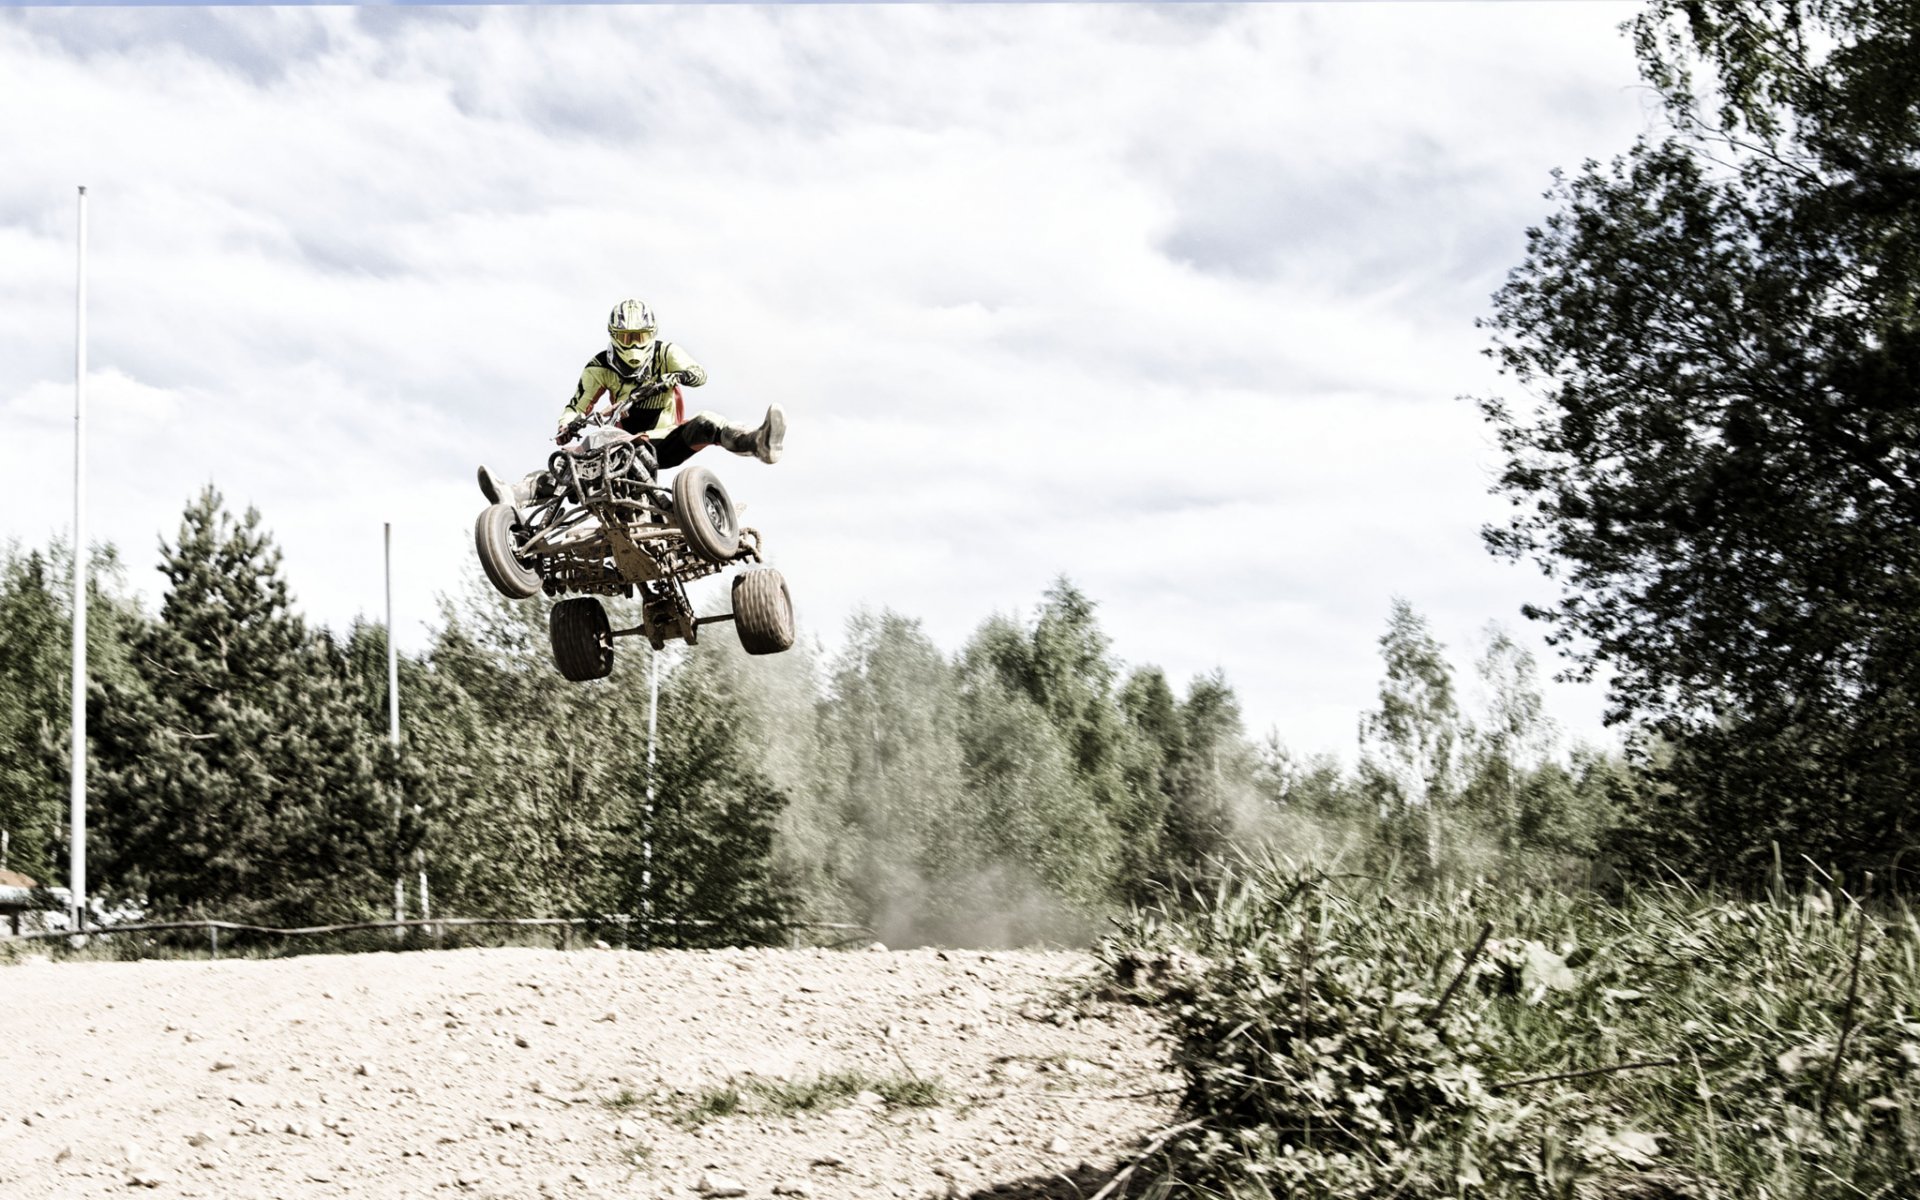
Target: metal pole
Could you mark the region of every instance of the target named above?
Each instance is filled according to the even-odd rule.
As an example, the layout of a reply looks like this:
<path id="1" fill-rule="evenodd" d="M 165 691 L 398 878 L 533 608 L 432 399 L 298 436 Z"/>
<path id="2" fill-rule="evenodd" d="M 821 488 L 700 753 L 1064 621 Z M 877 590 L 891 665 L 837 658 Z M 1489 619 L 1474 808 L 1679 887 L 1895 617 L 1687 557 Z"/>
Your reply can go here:
<path id="1" fill-rule="evenodd" d="M 394 631 L 391 580 L 391 522 L 383 524 L 385 562 L 386 638 L 388 677 L 388 703 L 391 745 L 397 750 L 400 743 L 399 708 L 396 640 Z"/>
<path id="2" fill-rule="evenodd" d="M 86 517 L 86 464 L 87 278 L 86 263 L 87 229 L 86 187 L 78 187 L 78 231 L 75 384 L 75 509 L 73 540 L 73 581 L 70 804 L 71 813 L 69 881 L 72 929 L 77 932 L 85 929 L 87 885 L 86 840 L 87 739 L 86 720 L 87 567 L 89 550 Z"/>
<path id="3" fill-rule="evenodd" d="M 393 620 L 391 577 L 391 522 L 383 523 L 386 618 L 386 641 L 388 668 L 389 740 L 397 755 L 400 741 L 397 678 L 397 651 Z M 394 921 L 404 921 L 405 891 L 404 871 L 397 866 L 394 884 Z M 402 801 L 397 785 L 394 796 L 395 828 L 399 830 Z M 398 927 L 393 932 L 396 940 L 404 938 L 404 931 Z"/>
<path id="4" fill-rule="evenodd" d="M 658 671 L 660 651 L 649 650 L 649 689 L 647 774 L 642 832 L 642 922 L 641 941 L 643 948 L 652 948 L 653 910 L 652 849 L 651 835 L 655 812 L 655 775 L 659 689 Z"/>

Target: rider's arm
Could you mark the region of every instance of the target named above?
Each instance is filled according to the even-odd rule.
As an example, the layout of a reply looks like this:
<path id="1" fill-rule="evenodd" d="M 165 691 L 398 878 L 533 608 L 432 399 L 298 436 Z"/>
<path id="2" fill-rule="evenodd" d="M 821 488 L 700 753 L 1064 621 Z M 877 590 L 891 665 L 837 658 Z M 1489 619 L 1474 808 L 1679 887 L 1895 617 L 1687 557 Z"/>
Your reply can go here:
<path id="1" fill-rule="evenodd" d="M 583 417 L 592 410 L 601 397 L 611 392 L 611 385 L 604 377 L 607 373 L 594 364 L 590 363 L 583 371 L 573 396 L 559 416 L 558 427 L 564 428 L 577 417 Z"/>
<path id="2" fill-rule="evenodd" d="M 664 346 L 662 354 L 662 374 L 678 374 L 682 382 L 688 386 L 701 386 L 707 381 L 706 370 L 689 354 L 676 344 L 669 343 Z"/>

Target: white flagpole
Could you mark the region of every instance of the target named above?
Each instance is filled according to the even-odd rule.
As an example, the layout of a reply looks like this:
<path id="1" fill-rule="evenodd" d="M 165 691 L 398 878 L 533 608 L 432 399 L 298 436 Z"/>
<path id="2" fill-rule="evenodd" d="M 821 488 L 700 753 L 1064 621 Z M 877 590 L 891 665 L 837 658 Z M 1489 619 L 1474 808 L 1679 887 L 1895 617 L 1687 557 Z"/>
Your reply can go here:
<path id="1" fill-rule="evenodd" d="M 647 770 L 642 827 L 642 946 L 647 949 L 653 949 L 654 896 L 652 862 L 655 803 L 657 720 L 659 704 L 659 668 L 660 650 L 649 650 L 649 692 Z"/>
<path id="2" fill-rule="evenodd" d="M 88 539 L 86 497 L 86 462 L 87 282 L 86 259 L 87 229 L 86 187 L 78 187 L 78 209 L 75 396 L 75 511 L 73 537 L 73 582 L 70 803 L 71 813 L 69 881 L 72 929 L 77 932 L 85 928 L 87 887 L 86 830 L 87 763 L 86 678 Z"/>
<path id="3" fill-rule="evenodd" d="M 397 754 L 400 741 L 399 714 L 397 682 L 397 654 L 393 615 L 391 579 L 391 522 L 383 523 L 386 618 L 386 639 L 388 663 L 388 698 L 390 742 Z M 394 885 L 394 921 L 405 921 L 405 888 L 404 869 L 397 864 Z M 401 798 L 396 788 L 394 800 L 396 829 L 401 815 Z M 393 931 L 396 939 L 404 938 L 404 931 L 397 926 Z"/>

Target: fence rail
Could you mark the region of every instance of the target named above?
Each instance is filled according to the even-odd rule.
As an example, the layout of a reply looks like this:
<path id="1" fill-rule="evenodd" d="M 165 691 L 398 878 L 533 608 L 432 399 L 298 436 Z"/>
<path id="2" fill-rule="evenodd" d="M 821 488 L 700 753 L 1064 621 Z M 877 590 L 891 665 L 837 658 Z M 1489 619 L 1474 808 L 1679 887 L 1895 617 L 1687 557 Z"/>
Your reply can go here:
<path id="1" fill-rule="evenodd" d="M 417 928 L 432 931 L 448 928 L 493 927 L 565 928 L 569 937 L 575 928 L 616 926 L 629 935 L 637 929 L 649 943 L 655 931 L 713 927 L 714 922 L 635 918 L 621 913 L 586 917 L 474 918 L 448 917 L 361 922 L 299 927 L 277 927 L 210 919 L 202 920 L 145 923 L 92 927 L 83 931 L 63 930 L 22 934 L 2 940 L 17 941 L 87 939 L 125 934 L 198 930 L 208 932 L 217 956 L 219 931 L 287 937 L 312 936 L 354 932 Z M 848 941 L 874 937 L 875 930 L 858 924 L 822 922 L 782 922 L 768 927 L 786 932 L 823 931 L 854 934 Z"/>

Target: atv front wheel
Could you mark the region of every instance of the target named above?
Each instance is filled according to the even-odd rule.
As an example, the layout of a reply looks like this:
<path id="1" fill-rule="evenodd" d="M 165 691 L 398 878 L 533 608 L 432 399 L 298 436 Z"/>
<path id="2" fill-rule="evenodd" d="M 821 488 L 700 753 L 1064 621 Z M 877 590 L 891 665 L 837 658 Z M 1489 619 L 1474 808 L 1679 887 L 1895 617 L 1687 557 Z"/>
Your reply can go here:
<path id="1" fill-rule="evenodd" d="M 673 482 L 673 509 L 675 521 L 697 553 L 714 564 L 730 562 L 739 549 L 740 533 L 736 512 L 724 487 L 711 471 L 699 466 L 688 466 L 679 471 Z"/>
<path id="2" fill-rule="evenodd" d="M 500 593 L 511 599 L 526 599 L 540 592 L 542 582 L 539 573 L 517 557 L 513 530 L 515 509 L 507 503 L 496 503 L 481 512 L 476 520 L 475 533 L 476 550 L 485 574 Z"/>
<path id="3" fill-rule="evenodd" d="M 781 652 L 790 648 L 795 640 L 793 612 L 789 591 L 780 572 L 772 568 L 761 568 L 740 572 L 732 582 L 732 595 L 736 629 L 743 648 L 749 655 L 763 655 Z"/>
<path id="4" fill-rule="evenodd" d="M 606 677 L 611 673 L 614 658 L 610 623 L 602 603 L 595 597 L 576 597 L 554 603 L 550 616 L 550 635 L 554 661 L 561 674 L 570 681 L 583 682 Z"/>

